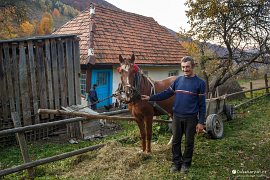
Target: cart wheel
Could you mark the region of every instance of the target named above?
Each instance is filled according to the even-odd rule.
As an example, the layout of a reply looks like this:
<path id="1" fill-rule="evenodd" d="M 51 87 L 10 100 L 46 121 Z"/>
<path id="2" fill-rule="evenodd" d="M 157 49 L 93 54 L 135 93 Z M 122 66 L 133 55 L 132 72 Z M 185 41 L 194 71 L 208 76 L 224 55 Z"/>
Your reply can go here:
<path id="1" fill-rule="evenodd" d="M 224 129 L 223 126 L 223 122 L 221 118 L 216 114 L 211 114 L 207 117 L 206 122 L 206 130 L 209 135 L 210 133 L 211 138 L 216 139 L 221 139 L 223 136 Z"/>
<path id="2" fill-rule="evenodd" d="M 233 120 L 234 118 L 234 112 L 233 105 L 230 105 L 226 104 L 225 107 L 225 113 L 228 121 L 229 120 Z"/>

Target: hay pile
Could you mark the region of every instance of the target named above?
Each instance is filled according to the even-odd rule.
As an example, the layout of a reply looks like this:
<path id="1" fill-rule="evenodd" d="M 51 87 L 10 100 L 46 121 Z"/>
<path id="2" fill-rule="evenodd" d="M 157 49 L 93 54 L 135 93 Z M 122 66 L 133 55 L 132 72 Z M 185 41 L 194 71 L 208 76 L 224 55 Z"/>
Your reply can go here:
<path id="1" fill-rule="evenodd" d="M 66 178 L 99 179 L 140 179 L 140 177 L 145 177 L 146 174 L 152 177 L 151 172 L 155 171 L 154 169 L 160 166 L 164 166 L 167 162 L 170 167 L 171 157 L 171 150 L 169 146 L 163 145 L 153 145 L 151 154 L 143 153 L 139 147 L 125 147 L 121 144 L 117 142 L 111 142 L 104 147 L 98 151 L 93 156 L 93 152 L 82 156 L 78 156 L 76 162 L 72 168 L 72 173 L 71 171 L 66 174 L 63 174 L 62 178 Z"/>

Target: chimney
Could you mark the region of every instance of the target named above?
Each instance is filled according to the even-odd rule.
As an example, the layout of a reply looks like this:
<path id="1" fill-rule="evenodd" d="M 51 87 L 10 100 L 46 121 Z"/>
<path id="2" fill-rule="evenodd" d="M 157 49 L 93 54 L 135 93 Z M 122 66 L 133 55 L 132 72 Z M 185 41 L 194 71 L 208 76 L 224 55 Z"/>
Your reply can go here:
<path id="1" fill-rule="evenodd" d="M 89 14 L 90 16 L 89 31 L 88 48 L 88 57 L 87 62 L 91 64 L 95 64 L 95 60 L 97 59 L 95 59 L 94 48 L 94 36 L 96 28 L 94 19 L 95 13 L 95 9 L 94 4 L 91 3 L 90 6 Z"/>

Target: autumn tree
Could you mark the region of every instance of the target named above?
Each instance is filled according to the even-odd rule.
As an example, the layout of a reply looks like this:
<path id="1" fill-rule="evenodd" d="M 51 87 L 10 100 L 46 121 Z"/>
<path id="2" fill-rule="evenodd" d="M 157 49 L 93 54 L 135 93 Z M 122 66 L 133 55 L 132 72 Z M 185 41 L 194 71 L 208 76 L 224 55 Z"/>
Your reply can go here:
<path id="1" fill-rule="evenodd" d="M 213 71 L 215 76 L 211 80 L 210 89 L 211 93 L 215 91 L 216 87 L 222 84 L 232 77 L 237 75 L 245 70 L 254 63 L 265 63 L 267 62 L 266 58 L 269 54 L 270 23 L 269 18 L 269 1 L 265 0 L 213 0 L 209 1 L 201 0 L 187 0 L 186 4 L 189 9 L 186 12 L 189 19 L 189 23 L 191 26 L 191 33 L 196 40 L 203 42 L 214 42 L 217 44 L 226 48 L 226 55 L 218 58 L 218 64 Z M 214 59 L 209 56 L 205 56 L 204 51 L 199 52 L 202 56 L 201 61 L 205 62 L 209 61 L 210 62 Z M 205 50 L 202 47 L 201 50 Z"/>
<path id="2" fill-rule="evenodd" d="M 40 35 L 52 34 L 51 33 L 53 29 L 53 20 L 51 14 L 47 13 L 45 13 L 42 18 L 38 26 L 37 33 Z"/>
<path id="3" fill-rule="evenodd" d="M 58 9 L 54 8 L 53 13 L 52 11 L 52 16 L 57 17 L 61 16 L 60 15 L 60 13 Z"/>
<path id="4" fill-rule="evenodd" d="M 18 32 L 20 29 L 20 24 L 24 21 L 28 19 L 28 16 L 27 12 L 28 7 L 24 4 L 29 1 L 31 0 L 1 0 L 0 7 L 0 28 L 1 26 L 0 33 L 0 39 L 3 39 L 12 38 L 16 37 Z"/>
<path id="5" fill-rule="evenodd" d="M 33 34 L 35 29 L 35 26 L 31 23 L 29 21 L 25 21 L 20 25 L 23 36 L 29 36 Z"/>

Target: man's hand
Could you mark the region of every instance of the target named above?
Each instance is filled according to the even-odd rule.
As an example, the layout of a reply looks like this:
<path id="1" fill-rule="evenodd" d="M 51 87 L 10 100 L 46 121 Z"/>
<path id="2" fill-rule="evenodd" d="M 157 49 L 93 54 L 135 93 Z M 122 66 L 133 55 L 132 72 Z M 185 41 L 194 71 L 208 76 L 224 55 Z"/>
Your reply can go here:
<path id="1" fill-rule="evenodd" d="M 151 98 L 149 96 L 145 95 L 141 95 L 141 100 L 147 100 L 147 101 Z"/>
<path id="2" fill-rule="evenodd" d="M 196 127 L 196 132 L 199 133 L 203 133 L 204 131 L 204 126 L 202 124 L 198 123 Z"/>

